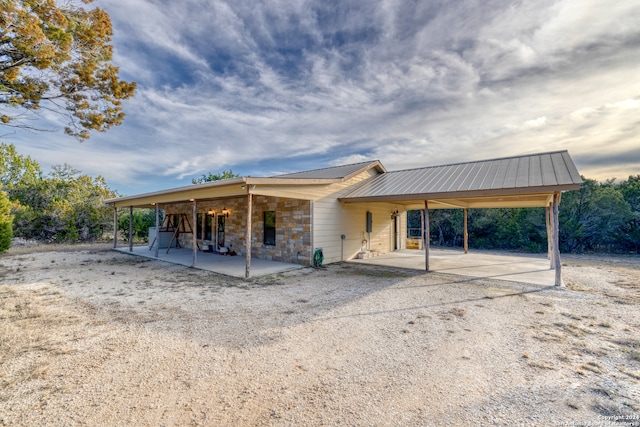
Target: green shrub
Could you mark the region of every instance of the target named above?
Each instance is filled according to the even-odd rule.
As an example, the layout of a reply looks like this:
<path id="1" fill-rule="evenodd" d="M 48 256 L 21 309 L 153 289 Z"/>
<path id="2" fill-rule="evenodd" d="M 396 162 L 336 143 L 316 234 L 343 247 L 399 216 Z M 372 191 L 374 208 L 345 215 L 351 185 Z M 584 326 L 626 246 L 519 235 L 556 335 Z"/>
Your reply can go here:
<path id="1" fill-rule="evenodd" d="M 4 191 L 0 191 L 0 252 L 6 251 L 10 248 L 11 244 L 11 240 L 13 236 L 13 218 L 10 214 L 11 204 L 7 195 Z"/>

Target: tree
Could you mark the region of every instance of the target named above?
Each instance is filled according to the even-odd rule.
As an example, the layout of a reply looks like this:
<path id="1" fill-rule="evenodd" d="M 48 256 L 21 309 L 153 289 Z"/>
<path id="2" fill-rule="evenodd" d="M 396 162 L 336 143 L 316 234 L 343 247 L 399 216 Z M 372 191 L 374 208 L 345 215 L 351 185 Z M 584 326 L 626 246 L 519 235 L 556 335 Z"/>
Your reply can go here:
<path id="1" fill-rule="evenodd" d="M 196 178 L 192 179 L 192 184 L 197 184 L 227 179 L 240 177 L 240 175 L 233 173 L 231 169 L 220 173 L 214 174 L 210 172 L 207 174 L 203 174 L 200 178 Z"/>
<path id="2" fill-rule="evenodd" d="M 623 228 L 623 239 L 628 247 L 626 248 L 640 254 L 640 175 L 630 176 L 628 180 L 623 182 L 618 186 L 625 200 L 629 204 L 631 211 L 631 217 L 627 224 Z"/>
<path id="3" fill-rule="evenodd" d="M 568 192 L 563 195 L 560 210 L 560 239 L 565 251 L 581 253 L 586 250 L 607 250 L 618 244 L 622 238 L 623 228 L 631 218 L 632 214 L 629 205 L 618 188 L 613 184 L 613 180 L 609 180 L 602 183 L 582 177 L 583 181 L 580 190 Z"/>
<path id="4" fill-rule="evenodd" d="M 11 211 L 13 217 L 13 229 L 16 235 L 24 238 L 55 242 L 84 241 L 93 240 L 101 235 L 104 225 L 110 223 L 111 210 L 102 204 L 105 199 L 115 197 L 115 193 L 110 189 L 102 177 L 91 178 L 68 165 L 54 166 L 51 173 L 46 176 L 42 174 L 39 164 L 30 158 L 17 154 L 14 146 L 0 144 L 0 188 L 4 189 L 13 204 Z"/>
<path id="5" fill-rule="evenodd" d="M 155 227 L 155 209 L 143 209 L 141 210 L 137 209 L 133 211 L 133 219 L 132 223 L 133 239 L 135 241 L 144 241 L 148 240 L 148 236 L 149 228 Z M 129 213 L 129 209 L 120 209 L 118 217 L 118 230 L 125 240 L 128 240 L 129 234 L 129 219 L 130 221 Z"/>
<path id="6" fill-rule="evenodd" d="M 13 218 L 10 213 L 11 211 L 11 203 L 6 193 L 0 190 L 0 252 L 4 252 L 10 248 L 13 235 Z"/>
<path id="7" fill-rule="evenodd" d="M 104 132 L 111 127 L 122 123 L 124 116 L 121 106 L 122 101 L 133 96 L 137 84 L 118 79 L 119 68 L 112 64 L 112 26 L 108 14 L 100 8 L 85 9 L 74 0 L 57 3 L 53 0 L 0 0 L 0 123 L 5 126 L 34 129 L 24 122 L 41 109 L 45 109 L 65 115 L 69 123 L 64 132 L 81 140 L 89 138 L 90 130 Z M 81 0 L 87 5 L 94 0 Z"/>
<path id="8" fill-rule="evenodd" d="M 0 187 L 4 188 L 11 198 L 11 191 L 18 186 L 36 182 L 43 177 L 39 164 L 34 160 L 29 157 L 22 156 L 17 153 L 13 144 L 0 144 Z"/>

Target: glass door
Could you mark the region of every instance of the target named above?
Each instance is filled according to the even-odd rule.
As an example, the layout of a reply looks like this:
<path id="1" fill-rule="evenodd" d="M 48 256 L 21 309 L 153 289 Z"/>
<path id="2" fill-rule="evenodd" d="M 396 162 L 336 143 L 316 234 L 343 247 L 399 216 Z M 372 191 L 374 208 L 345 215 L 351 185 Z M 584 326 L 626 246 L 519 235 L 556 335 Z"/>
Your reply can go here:
<path id="1" fill-rule="evenodd" d="M 223 215 L 218 215 L 217 230 L 217 244 L 220 248 L 225 246 L 225 216 Z"/>

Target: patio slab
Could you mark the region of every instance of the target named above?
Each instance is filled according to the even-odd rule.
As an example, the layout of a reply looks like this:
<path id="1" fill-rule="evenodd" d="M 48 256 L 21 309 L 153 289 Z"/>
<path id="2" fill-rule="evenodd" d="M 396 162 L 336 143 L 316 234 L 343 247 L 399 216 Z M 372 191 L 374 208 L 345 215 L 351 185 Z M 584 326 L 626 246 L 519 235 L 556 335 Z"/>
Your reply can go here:
<path id="1" fill-rule="evenodd" d="M 194 268 L 239 278 L 245 278 L 245 256 L 226 256 L 214 253 L 206 252 L 198 252 Z M 192 265 L 193 253 L 192 249 L 172 248 L 167 255 L 166 248 L 159 251 L 158 258 L 155 257 L 155 250 L 150 250 L 146 244 L 145 246 L 134 246 L 131 253 L 128 247 L 121 247 L 114 249 L 120 252 L 124 253 L 181 265 L 189 267 Z M 289 271 L 304 268 L 303 265 L 252 258 L 250 268 L 251 278 Z"/>
<path id="2" fill-rule="evenodd" d="M 498 279 L 547 286 L 553 285 L 555 280 L 555 272 L 549 268 L 551 264 L 545 255 L 538 254 L 530 255 L 520 254 L 514 255 L 471 251 L 467 254 L 461 251 L 453 250 L 430 249 L 430 271 L 452 274 L 481 279 Z M 245 256 L 227 256 L 206 252 L 198 252 L 194 268 L 239 278 L 245 278 Z M 346 262 L 421 270 L 425 269 L 424 250 L 401 250 L 366 259 L 355 259 Z M 189 249 L 172 248 L 167 255 L 166 249 L 161 249 L 157 259 L 154 250 L 150 250 L 146 246 L 134 246 L 131 253 L 128 247 L 115 248 L 120 252 L 190 267 L 192 263 L 193 252 Z M 305 268 L 303 265 L 251 258 L 251 278 Z"/>
<path id="3" fill-rule="evenodd" d="M 476 278 L 497 279 L 548 286 L 555 284 L 555 271 L 550 269 L 550 263 L 545 254 L 520 254 L 514 255 L 470 251 L 465 255 L 463 251 L 435 249 L 431 248 L 430 253 L 430 271 L 453 274 Z M 420 270 L 425 270 L 425 250 L 402 250 L 381 255 L 367 259 L 349 261 L 358 263 L 396 267 Z"/>

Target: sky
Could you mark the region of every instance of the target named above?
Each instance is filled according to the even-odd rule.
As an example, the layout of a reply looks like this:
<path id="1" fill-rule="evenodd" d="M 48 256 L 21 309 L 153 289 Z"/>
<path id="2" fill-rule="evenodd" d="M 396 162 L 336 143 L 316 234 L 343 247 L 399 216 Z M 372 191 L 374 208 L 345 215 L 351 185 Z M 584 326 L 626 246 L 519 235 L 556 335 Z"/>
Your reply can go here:
<path id="1" fill-rule="evenodd" d="M 125 123 L 81 143 L 61 131 L 40 133 L 20 131 L 1 137 L 3 142 L 15 144 L 19 153 L 33 157 L 48 172 L 52 165 L 68 164 L 88 175 L 103 175 L 109 186 L 124 196 L 191 184 L 191 179 L 229 169 L 242 176 L 266 176 L 378 159 L 389 171 L 567 149 L 583 176 L 600 180 L 640 174 L 640 6 L 639 0 L 539 0 L 533 1 L 467 0 L 228 0 L 97 0 L 94 4 L 110 13 L 113 26 L 114 64 L 120 67 L 121 79 L 138 82 L 136 97 L 124 103 Z"/>

